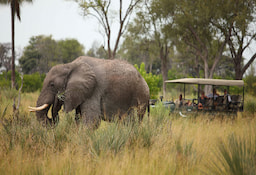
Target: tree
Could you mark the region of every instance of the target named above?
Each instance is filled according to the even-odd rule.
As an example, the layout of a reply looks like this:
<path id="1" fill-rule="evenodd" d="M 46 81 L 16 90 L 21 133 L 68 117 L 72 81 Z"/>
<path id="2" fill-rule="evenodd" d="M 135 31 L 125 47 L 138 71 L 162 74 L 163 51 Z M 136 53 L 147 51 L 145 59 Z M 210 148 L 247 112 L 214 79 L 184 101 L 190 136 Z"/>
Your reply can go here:
<path id="1" fill-rule="evenodd" d="M 34 73 L 38 71 L 38 72 L 43 73 L 43 71 L 39 71 L 42 69 L 38 67 L 40 66 L 39 65 L 42 66 L 42 64 L 40 65 L 40 60 L 42 56 L 39 52 L 40 51 L 33 46 L 34 45 L 30 45 L 26 47 L 25 48 L 22 56 L 19 60 L 19 63 L 22 69 L 22 72 L 26 74 L 29 74 Z"/>
<path id="2" fill-rule="evenodd" d="M 105 36 L 107 36 L 107 42 L 108 58 L 111 59 L 115 58 L 117 50 L 119 45 L 120 39 L 125 31 L 126 27 L 129 22 L 130 17 L 135 8 L 142 0 L 130 0 L 128 7 L 125 9 L 123 8 L 124 4 L 122 0 L 119 0 L 119 5 L 118 14 L 119 20 L 118 18 L 119 23 L 119 27 L 113 50 L 111 48 L 111 37 L 113 33 L 113 31 L 111 27 L 111 21 L 116 15 L 111 13 L 111 8 L 110 10 L 111 5 L 113 5 L 111 0 L 76 0 L 79 4 L 82 9 L 83 9 L 84 13 L 85 16 L 90 15 L 96 18 L 102 27 L 104 31 Z"/>
<path id="3" fill-rule="evenodd" d="M 217 65 L 222 57 L 222 54 L 225 48 L 227 42 L 224 37 L 219 37 L 216 34 L 216 30 L 210 24 L 212 10 L 208 8 L 208 4 L 204 0 L 200 1 L 193 1 L 188 2 L 183 0 L 179 5 L 179 11 L 175 13 L 177 18 L 175 23 L 179 25 L 177 29 L 179 32 L 181 37 L 185 42 L 189 49 L 195 56 L 199 58 L 203 61 L 204 73 L 204 78 L 212 78 Z M 178 14 L 181 13 L 181 15 Z"/>
<path id="4" fill-rule="evenodd" d="M 168 63 L 170 58 L 169 57 L 170 53 L 173 48 L 173 43 L 174 39 L 172 33 L 170 36 L 171 31 L 166 32 L 166 30 L 164 30 L 166 26 L 167 25 L 172 28 L 173 28 L 173 20 L 168 17 L 164 16 L 160 10 L 159 12 L 159 5 L 156 1 L 152 1 L 149 8 L 149 6 L 147 6 L 148 11 L 150 15 L 153 28 L 154 35 L 154 39 L 156 42 L 158 47 L 160 59 L 161 59 L 161 68 L 163 80 L 163 96 L 165 96 L 166 88 L 166 84 L 165 82 L 168 78 L 168 69 L 169 71 Z M 175 8 L 174 4 L 170 3 L 169 3 L 169 12 L 172 13 L 175 11 L 174 6 Z"/>
<path id="5" fill-rule="evenodd" d="M 64 40 L 56 41 L 51 37 L 53 36 L 48 36 L 38 35 L 40 36 L 31 37 L 29 41 L 29 45 L 25 47 L 22 57 L 18 60 L 24 73 L 29 74 L 37 72 L 42 73 L 47 73 L 51 67 L 57 64 L 61 64 L 70 62 L 72 61 L 79 56 L 84 55 L 84 47 L 77 40 L 73 39 L 68 39 Z"/>
<path id="6" fill-rule="evenodd" d="M 160 62 L 159 59 L 159 55 L 158 50 L 149 28 L 151 27 L 150 22 L 146 20 L 146 16 L 143 15 L 146 13 L 138 12 L 135 19 L 129 25 L 127 29 L 127 33 L 124 36 L 124 40 L 122 44 L 118 53 L 124 59 L 125 59 L 133 64 L 135 64 L 139 65 L 143 62 L 145 63 L 145 67 L 148 73 L 149 72 L 154 72 L 157 70 L 152 70 L 153 68 L 153 64 L 156 62 Z M 158 70 L 161 67 L 157 67 Z"/>
<path id="7" fill-rule="evenodd" d="M 21 19 L 20 14 L 20 5 L 24 0 L 0 0 L 0 3 L 3 4 L 10 4 L 11 10 L 11 17 L 12 39 L 12 67 L 11 65 L 12 73 L 12 88 L 16 87 L 15 86 L 15 16 L 17 16 L 20 22 Z M 25 0 L 28 2 L 32 2 L 32 0 Z"/>
<path id="8" fill-rule="evenodd" d="M 65 40 L 61 40 L 57 42 L 57 44 L 59 48 L 60 53 L 60 57 L 62 61 L 62 63 L 67 63 L 72 61 L 76 58 L 80 56 L 84 55 L 84 46 L 79 43 L 76 39 L 67 39 Z"/>
<path id="9" fill-rule="evenodd" d="M 256 20 L 255 14 L 256 6 L 256 0 L 246 0 L 240 1 L 232 0 L 228 1 L 216 0 L 217 1 L 208 2 L 211 7 L 217 7 L 213 9 L 216 9 L 213 17 L 211 21 L 212 25 L 213 25 L 219 29 L 222 36 L 226 38 L 227 42 L 230 52 L 231 57 L 232 57 L 235 70 L 235 79 L 241 79 L 248 68 L 252 64 L 256 57 L 256 52 L 251 56 L 245 64 L 244 63 L 245 60 L 243 56 L 244 56 L 245 50 L 249 48 L 252 44 L 252 42 L 256 40 L 256 32 L 254 28 Z"/>
<path id="10" fill-rule="evenodd" d="M 25 47 L 23 54 L 19 61 L 20 64 L 23 72 L 25 73 L 29 73 L 29 74 L 37 72 L 42 73 L 46 73 L 49 71 L 50 67 L 54 65 L 59 63 L 59 56 L 58 58 L 59 51 L 57 48 L 57 43 L 53 38 L 52 40 L 52 36 L 48 36 L 38 35 L 40 36 L 31 37 L 29 41 L 29 45 Z"/>
<path id="11" fill-rule="evenodd" d="M 161 66 L 161 71 L 163 79 L 163 95 L 165 95 L 166 86 L 165 81 L 168 77 L 168 71 L 170 67 L 170 57 L 169 57 L 173 47 L 172 42 L 172 38 L 170 37 L 163 31 L 164 27 L 167 23 L 166 18 L 165 19 L 159 10 L 158 12 L 158 7 L 156 6 L 155 1 L 146 1 L 145 6 L 138 12 L 133 24 L 129 26 L 125 41 L 124 46 L 132 48 L 132 51 L 128 51 L 134 58 L 141 57 L 146 64 L 147 59 L 151 65 L 156 58 L 160 60 Z M 172 11 L 172 7 L 168 10 Z"/>
<path id="12" fill-rule="evenodd" d="M 153 2 L 160 15 L 165 19 L 166 23 L 164 29 L 163 29 L 168 36 L 172 38 L 177 50 L 181 54 L 185 53 L 189 53 L 190 57 L 187 57 L 187 63 L 191 57 L 194 61 L 194 67 L 196 70 L 199 64 L 203 67 L 204 71 L 204 78 L 212 78 L 215 70 L 221 58 L 227 42 L 226 38 L 218 35 L 216 28 L 212 26 L 210 22 L 212 15 L 214 12 L 205 0 L 190 1 L 184 0 L 176 1 L 168 0 L 158 0 Z M 205 88 L 207 94 L 210 90 L 210 88 Z"/>

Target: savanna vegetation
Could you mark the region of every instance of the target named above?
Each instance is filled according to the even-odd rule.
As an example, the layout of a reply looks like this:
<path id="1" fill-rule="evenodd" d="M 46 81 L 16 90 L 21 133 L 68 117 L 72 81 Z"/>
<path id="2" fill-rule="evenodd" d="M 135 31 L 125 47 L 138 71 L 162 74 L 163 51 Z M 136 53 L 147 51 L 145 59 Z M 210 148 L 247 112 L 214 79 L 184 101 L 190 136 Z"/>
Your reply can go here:
<path id="1" fill-rule="evenodd" d="M 22 101 L 18 115 L 13 115 L 11 104 L 13 96 L 17 95 L 14 91 L 9 91 L 1 90 L 0 95 L 0 148 L 0 174 L 119 174 L 223 174 L 254 174 L 256 167 L 256 125 L 255 110 L 256 103 L 255 98 L 246 95 L 245 112 L 239 113 L 236 117 L 232 116 L 225 116 L 223 117 L 204 114 L 183 118 L 178 115 L 171 113 L 159 103 L 156 107 L 151 109 L 150 118 L 146 116 L 141 124 L 135 123 L 128 123 L 124 124 L 119 122 L 109 123 L 102 122 L 100 128 L 95 131 L 88 130 L 81 125 L 77 126 L 74 119 L 75 113 L 60 113 L 60 123 L 54 128 L 42 126 L 36 119 L 35 113 L 28 113 L 27 107 L 35 102 L 40 92 L 32 93 L 24 93 L 20 96 Z"/>

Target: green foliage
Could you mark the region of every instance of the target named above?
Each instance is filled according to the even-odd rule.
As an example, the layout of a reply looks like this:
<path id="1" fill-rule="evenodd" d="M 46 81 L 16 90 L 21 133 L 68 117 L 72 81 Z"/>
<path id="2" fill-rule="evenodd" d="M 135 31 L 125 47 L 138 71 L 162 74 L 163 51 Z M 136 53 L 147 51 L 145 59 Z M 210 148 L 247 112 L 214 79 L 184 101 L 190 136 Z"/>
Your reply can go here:
<path id="1" fill-rule="evenodd" d="M 244 78 L 246 88 L 246 92 L 247 92 L 255 96 L 256 96 L 256 76 L 252 75 L 249 75 Z"/>
<path id="2" fill-rule="evenodd" d="M 162 81 L 161 77 L 158 75 L 154 75 L 151 73 L 147 73 L 145 69 L 145 64 L 142 62 L 139 68 L 138 65 L 135 64 L 135 67 L 139 72 L 145 80 L 147 83 L 149 87 L 150 91 L 150 96 L 152 99 L 156 99 L 158 98 L 157 96 L 160 90 L 161 85 Z"/>
<path id="3" fill-rule="evenodd" d="M 45 76 L 45 74 L 34 73 L 29 75 L 27 74 L 23 75 L 23 85 L 22 92 L 34 92 L 41 89 L 42 87 Z M 11 71 L 7 72 L 4 72 L 4 73 L 0 75 L 0 88 L 3 89 L 9 89 L 11 86 Z M 17 71 L 16 74 L 16 89 L 19 89 L 21 85 L 21 80 L 20 75 Z"/>
<path id="4" fill-rule="evenodd" d="M 166 42 L 171 46 L 175 46 L 175 52 L 173 56 L 169 49 L 169 58 L 171 58 L 171 66 L 167 68 L 182 67 L 183 77 L 211 77 L 214 75 L 224 78 L 242 78 L 245 68 L 245 60 L 242 56 L 247 47 L 250 47 L 255 38 L 255 30 L 250 30 L 250 26 L 255 23 L 255 16 L 253 15 L 256 7 L 255 1 L 248 0 L 237 3 L 233 0 L 229 1 L 215 0 L 217 1 L 191 1 L 183 0 L 179 1 L 171 0 L 156 0 L 145 2 L 148 7 L 140 9 L 133 21 L 128 27 L 128 31 L 125 35 L 123 44 L 120 48 L 120 55 L 134 64 L 140 64 L 141 61 L 145 62 L 146 68 L 150 67 L 150 72 L 154 71 L 152 65 L 156 59 L 160 63 L 159 54 L 159 45 Z M 224 52 L 232 50 L 231 56 L 225 56 Z M 225 35 L 231 31 L 234 32 L 231 36 Z M 246 36 L 251 39 L 245 40 Z M 225 43 L 230 40 L 233 42 Z M 156 69 L 160 68 L 159 64 Z M 198 64 L 200 67 L 198 71 Z M 157 38 L 161 38 L 159 41 Z"/>
<path id="5" fill-rule="evenodd" d="M 84 51 L 83 53 L 84 47 L 75 39 L 65 39 L 67 40 L 62 40 L 57 42 L 58 46 L 60 50 L 60 58 L 62 58 L 62 63 L 67 63 L 72 61 L 76 58 L 80 56 L 84 55 Z"/>
<path id="6" fill-rule="evenodd" d="M 7 89 L 11 87 L 11 71 L 7 71 L 9 72 L 4 72 L 1 74 L 0 75 L 0 88 L 7 88 Z M 16 70 L 15 73 L 15 85 L 18 90 L 19 84 L 20 86 L 20 77 L 18 72 Z"/>
<path id="7" fill-rule="evenodd" d="M 182 71 L 183 70 L 173 68 L 169 70 L 168 71 L 168 79 L 171 80 L 178 79 L 184 77 L 184 75 Z"/>
<path id="8" fill-rule="evenodd" d="M 246 112 L 253 114 L 256 113 L 256 99 L 254 98 L 250 98 L 246 100 L 244 107 Z"/>
<path id="9" fill-rule="evenodd" d="M 23 85 L 22 92 L 34 92 L 41 89 L 43 84 L 43 81 L 45 77 L 45 74 L 40 75 L 38 72 L 33 74 L 28 75 L 24 75 L 23 80 Z"/>
<path id="10" fill-rule="evenodd" d="M 19 61 L 20 64 L 22 69 L 23 73 L 28 74 L 35 73 L 33 72 L 47 73 L 51 67 L 57 64 L 67 63 L 72 61 L 79 56 L 84 55 L 84 47 L 77 40 L 73 39 L 68 39 L 64 40 L 56 41 L 51 37 L 53 36 L 46 36 L 40 35 L 38 36 L 32 37 L 30 38 L 29 45 L 25 48 L 22 56 Z"/>
<path id="11" fill-rule="evenodd" d="M 50 68 L 51 62 L 55 62 L 58 58 L 58 52 L 57 45 L 56 41 L 51 37 L 53 36 L 48 36 L 38 35 L 40 36 L 35 36 L 30 38 L 29 43 L 29 45 L 25 48 L 22 56 L 19 61 L 20 64 L 22 69 L 23 73 L 27 74 L 29 73 L 33 73 L 37 71 L 44 73 L 48 72 L 49 68 Z"/>
<path id="12" fill-rule="evenodd" d="M 124 37 L 124 41 L 121 46 L 119 51 L 119 55 L 120 55 L 133 64 L 139 64 L 143 61 L 145 63 L 145 67 L 147 72 L 157 73 L 160 69 L 161 65 L 161 59 L 159 59 L 159 52 L 160 54 L 159 45 L 159 40 L 157 40 L 156 35 L 153 34 L 153 32 L 157 32 L 155 33 L 161 32 L 154 30 L 152 33 L 153 26 L 152 15 L 150 11 L 146 11 L 141 9 L 136 15 L 137 15 L 133 22 L 128 25 L 127 33 L 126 33 Z"/>

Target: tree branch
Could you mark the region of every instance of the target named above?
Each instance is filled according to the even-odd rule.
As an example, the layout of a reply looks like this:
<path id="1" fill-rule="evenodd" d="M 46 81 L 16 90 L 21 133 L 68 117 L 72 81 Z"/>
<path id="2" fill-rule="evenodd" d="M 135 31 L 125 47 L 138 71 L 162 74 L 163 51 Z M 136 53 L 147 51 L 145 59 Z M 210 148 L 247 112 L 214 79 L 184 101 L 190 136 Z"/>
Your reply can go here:
<path id="1" fill-rule="evenodd" d="M 256 52 L 245 65 L 242 69 L 242 74 L 246 73 L 245 72 L 255 59 L 256 57 Z"/>
<path id="2" fill-rule="evenodd" d="M 124 24 L 128 17 L 131 15 L 134 8 L 141 0 L 136 0 L 134 4 L 133 5 L 133 0 L 130 2 L 129 6 L 126 11 L 125 15 L 122 19 L 122 0 L 120 0 L 119 18 L 119 22 L 120 24 L 118 33 L 116 41 L 112 55 L 112 58 L 114 58 L 116 54 L 116 50 L 117 51 L 121 36 L 123 35 L 123 31 L 125 27 L 126 29 L 126 24 L 124 28 Z M 128 23 L 129 22 L 125 23 L 128 24 Z"/>

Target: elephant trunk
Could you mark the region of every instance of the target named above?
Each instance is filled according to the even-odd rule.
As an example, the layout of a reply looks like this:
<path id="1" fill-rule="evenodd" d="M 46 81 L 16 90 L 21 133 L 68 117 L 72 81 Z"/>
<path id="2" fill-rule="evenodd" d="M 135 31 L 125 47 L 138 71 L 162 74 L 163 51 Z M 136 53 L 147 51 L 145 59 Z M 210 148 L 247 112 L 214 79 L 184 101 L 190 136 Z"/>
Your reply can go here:
<path id="1" fill-rule="evenodd" d="M 62 105 L 63 105 L 63 101 L 62 101 L 57 98 L 57 94 L 55 98 L 52 98 L 51 102 L 42 102 L 41 98 L 42 96 L 40 95 L 37 102 L 37 107 L 29 107 L 29 111 L 34 112 L 36 112 L 37 120 L 47 125 L 48 124 L 54 125 L 58 123 L 59 119 L 58 111 L 60 110 Z M 49 118 L 47 114 L 51 107 L 52 107 L 51 111 L 52 115 L 52 118 Z"/>
<path id="2" fill-rule="evenodd" d="M 53 120 L 47 116 L 47 114 L 51 106 L 52 105 L 46 104 L 49 106 L 44 109 L 35 111 L 36 112 L 37 120 L 45 124 L 49 124 L 53 123 Z M 39 106 L 38 104 L 37 106 Z"/>
<path id="3" fill-rule="evenodd" d="M 54 101 L 54 103 L 52 107 L 52 117 L 54 124 L 58 123 L 59 119 L 59 114 L 58 113 L 60 110 L 63 104 L 63 102 L 64 101 L 60 100 L 57 96 Z"/>

